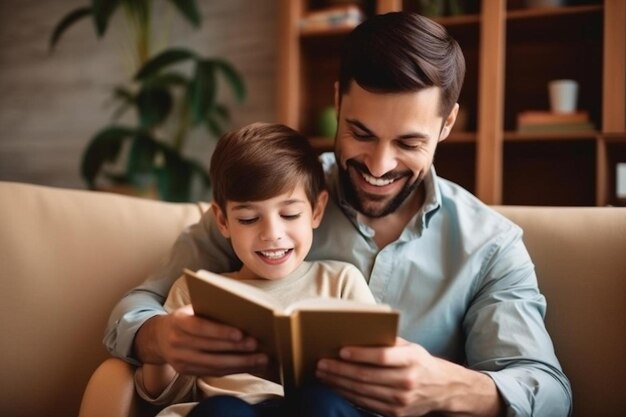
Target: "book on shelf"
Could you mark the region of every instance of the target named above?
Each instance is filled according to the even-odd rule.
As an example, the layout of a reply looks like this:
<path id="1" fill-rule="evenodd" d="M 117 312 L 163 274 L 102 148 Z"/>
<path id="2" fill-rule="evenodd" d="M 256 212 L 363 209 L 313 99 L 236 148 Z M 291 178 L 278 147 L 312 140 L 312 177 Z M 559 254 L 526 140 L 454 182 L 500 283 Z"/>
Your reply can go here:
<path id="1" fill-rule="evenodd" d="M 548 111 L 525 111 L 519 113 L 517 117 L 517 128 L 518 132 L 523 133 L 563 132 L 584 131 L 592 131 L 596 128 L 589 118 L 589 114 L 585 111 L 581 111 L 570 113 L 556 113 Z"/>
<path id="2" fill-rule="evenodd" d="M 595 128 L 594 124 L 590 122 L 585 122 L 581 123 L 556 123 L 552 124 L 530 125 L 524 125 L 518 126 L 517 132 L 521 133 L 546 133 L 569 132 L 593 132 Z"/>
<path id="3" fill-rule="evenodd" d="M 306 14 L 300 21 L 300 30 L 302 34 L 321 32 L 328 30 L 339 29 L 352 29 L 364 20 L 365 16 L 361 9 L 356 4 L 348 4 L 346 5 L 332 6 L 312 11 Z"/>
<path id="4" fill-rule="evenodd" d="M 313 377 L 318 359 L 329 357 L 338 357 L 339 350 L 345 346 L 391 346 L 395 344 L 399 316 L 398 312 L 383 304 L 369 304 L 351 300 L 319 297 L 299 300 L 284 308 L 265 291 L 242 282 L 203 270 L 194 271 L 184 270 L 194 314 L 214 320 L 240 329 L 258 340 L 260 350 L 269 354 L 271 367 L 266 378 L 283 384 L 287 396 L 293 389 Z"/>

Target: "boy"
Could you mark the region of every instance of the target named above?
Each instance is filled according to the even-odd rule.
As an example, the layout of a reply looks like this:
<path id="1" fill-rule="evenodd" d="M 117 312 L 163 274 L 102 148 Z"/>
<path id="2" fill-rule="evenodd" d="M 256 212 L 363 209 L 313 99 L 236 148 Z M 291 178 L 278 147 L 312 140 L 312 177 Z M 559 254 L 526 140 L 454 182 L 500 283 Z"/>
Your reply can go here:
<path id="1" fill-rule="evenodd" d="M 335 261 L 306 262 L 305 258 L 312 246 L 313 230 L 320 224 L 328 198 L 321 164 L 305 137 L 283 125 L 256 123 L 223 135 L 212 156 L 210 172 L 214 200 L 211 207 L 221 234 L 228 239 L 241 265 L 233 265 L 232 272 L 224 275 L 266 290 L 287 305 L 295 299 L 314 296 L 355 299 L 366 302 L 375 302 L 361 273 L 351 264 Z M 144 399 L 156 404 L 168 404 L 204 397 L 197 405 L 193 403 L 174 405 L 167 408 L 160 415 L 183 415 L 190 409 L 188 416 L 204 417 L 277 415 L 329 416 L 333 415 L 356 416 L 367 415 L 358 411 L 331 390 L 322 386 L 306 387 L 301 393 L 302 403 L 288 405 L 282 399 L 283 391 L 280 385 L 250 374 L 239 374 L 199 378 L 179 374 L 169 365 L 145 365 L 137 369 L 136 389 Z M 165 305 L 167 311 L 173 311 L 190 303 L 185 281 L 181 277 L 172 287 Z"/>

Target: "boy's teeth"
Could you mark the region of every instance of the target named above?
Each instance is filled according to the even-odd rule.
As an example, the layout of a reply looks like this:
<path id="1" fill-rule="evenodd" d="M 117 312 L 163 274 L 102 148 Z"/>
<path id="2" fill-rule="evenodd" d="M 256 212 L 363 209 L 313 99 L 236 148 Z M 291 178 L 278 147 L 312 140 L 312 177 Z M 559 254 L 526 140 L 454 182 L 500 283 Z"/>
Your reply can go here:
<path id="1" fill-rule="evenodd" d="M 287 248 L 282 250 L 272 251 L 260 251 L 261 254 L 266 257 L 272 259 L 277 259 L 282 257 L 288 252 Z"/>
<path id="2" fill-rule="evenodd" d="M 384 186 L 390 184 L 395 180 L 391 179 L 386 180 L 374 177 L 365 173 L 362 173 L 362 175 L 366 182 L 367 182 L 372 185 L 377 186 Z"/>

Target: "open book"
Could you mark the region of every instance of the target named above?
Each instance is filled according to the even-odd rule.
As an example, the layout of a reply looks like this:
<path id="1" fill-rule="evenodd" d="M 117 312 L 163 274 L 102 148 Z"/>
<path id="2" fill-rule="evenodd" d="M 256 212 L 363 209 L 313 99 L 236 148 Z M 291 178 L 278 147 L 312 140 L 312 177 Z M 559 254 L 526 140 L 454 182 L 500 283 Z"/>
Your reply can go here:
<path id="1" fill-rule="evenodd" d="M 327 298 L 312 298 L 300 300 L 283 309 L 268 293 L 247 284 L 203 270 L 195 272 L 185 270 L 191 301 L 195 314 L 239 328 L 259 341 L 259 350 L 270 354 L 270 362 L 273 366 L 267 378 L 282 383 L 286 393 L 313 377 L 317 362 L 321 358 L 338 356 L 339 349 L 344 346 L 390 346 L 395 344 L 399 314 L 388 306 L 362 303 L 350 300 Z"/>

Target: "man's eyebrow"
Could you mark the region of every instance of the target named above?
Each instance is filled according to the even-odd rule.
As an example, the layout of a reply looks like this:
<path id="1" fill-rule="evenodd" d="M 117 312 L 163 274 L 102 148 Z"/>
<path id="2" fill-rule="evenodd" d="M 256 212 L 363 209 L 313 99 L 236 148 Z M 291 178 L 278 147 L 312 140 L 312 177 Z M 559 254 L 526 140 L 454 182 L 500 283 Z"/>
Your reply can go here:
<path id="1" fill-rule="evenodd" d="M 420 132 L 410 132 L 400 135 L 394 139 L 400 140 L 415 139 L 430 140 L 430 136 L 424 133 Z M 376 134 L 359 121 L 355 119 L 346 119 L 346 122 L 350 125 L 359 129 L 363 131 L 367 134 L 373 136 L 378 137 Z"/>

